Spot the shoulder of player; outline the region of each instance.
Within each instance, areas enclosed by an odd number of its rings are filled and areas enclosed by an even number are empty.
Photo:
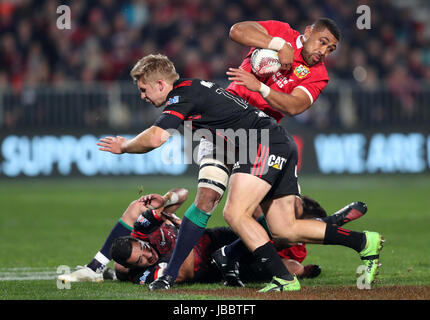
[[[290,29],[295,31],[290,25],[289,23],[281,21],[275,20],[266,20],[262,21],[257,21],[257,23],[258,23],[262,26],[268,31],[271,31],[267,29],[274,28],[279,28],[287,30],[291,30]]]
[[[193,83],[193,79],[187,79],[181,78],[173,83],[173,87],[166,97],[166,101],[163,107],[167,108],[182,102],[189,101],[193,96],[195,91]]]
[[[176,96],[182,96],[191,97],[195,95],[199,96],[198,95],[198,92],[201,87],[200,83],[201,81],[200,79],[182,78],[178,79],[173,85],[173,89],[172,90],[168,95],[168,99],[173,97]]]
[[[286,22],[279,21],[275,20],[268,20],[266,21],[258,21],[258,22],[261,26],[265,28],[269,35],[273,36],[277,36],[280,37],[289,42],[293,45],[296,40],[300,35],[300,32],[299,32],[293,28]]]
[[[179,93],[184,93],[191,91],[192,87],[194,87],[193,85],[194,79],[181,78],[179,79],[173,83],[173,87],[169,94],[168,93],[168,97],[171,97],[178,94]]]

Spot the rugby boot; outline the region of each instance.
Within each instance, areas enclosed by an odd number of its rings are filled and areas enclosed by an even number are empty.
[[[294,279],[289,281],[290,280],[285,280],[274,276],[271,282],[266,285],[267,286],[258,291],[259,292],[263,293],[268,292],[273,292],[294,291],[299,291],[301,288],[300,283],[295,275],[294,274]]]
[[[371,284],[375,282],[375,279],[379,271],[379,267],[381,266],[379,256],[381,251],[383,247],[385,240],[382,235],[377,232],[364,231],[366,238],[366,244],[363,250],[359,254],[361,259],[364,263],[366,265],[365,274],[364,273],[366,283]]]
[[[99,272],[94,271],[88,267],[86,266],[77,266],[77,270],[69,274],[63,274],[58,276],[58,280],[60,280],[64,282],[102,282],[103,280],[103,274],[102,270],[98,271]]]
[[[332,215],[322,219],[324,222],[334,224],[338,226],[341,226],[349,222],[357,219],[363,216],[367,211],[367,205],[362,202],[353,202],[338,211]]]
[[[225,246],[215,251],[212,255],[212,259],[211,263],[216,266],[221,273],[225,281],[224,285],[228,286],[241,287],[245,287],[239,276],[239,262],[235,261],[231,261],[225,254],[224,251]]]
[[[174,280],[171,276],[166,274],[161,276],[149,284],[149,289],[150,291],[161,290],[169,290],[173,286]]]

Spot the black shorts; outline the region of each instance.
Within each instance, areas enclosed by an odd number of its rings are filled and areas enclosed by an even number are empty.
[[[263,200],[273,199],[285,195],[299,195],[298,179],[297,174],[298,152],[297,146],[293,138],[284,128],[279,126],[270,130],[269,141],[268,145],[259,144],[256,157],[253,159],[249,159],[248,163],[243,164],[237,163],[233,166],[232,173],[245,173],[253,175],[262,179],[269,183],[272,187]]]

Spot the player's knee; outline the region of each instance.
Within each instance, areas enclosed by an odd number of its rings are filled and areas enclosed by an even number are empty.
[[[204,158],[201,162],[199,172],[198,185],[199,191],[202,191],[200,196],[198,192],[198,199],[201,195],[201,200],[197,199],[201,204],[199,205],[206,206],[212,204],[210,210],[206,212],[208,212],[213,210],[215,206],[221,198],[226,190],[229,176],[229,170],[227,166],[223,163],[215,159],[209,158]],[[196,205],[200,208],[197,202],[196,201]],[[203,208],[200,209],[204,210]]]
[[[214,190],[209,188],[203,188],[199,187],[198,190],[196,197],[195,202],[196,207],[203,211],[208,212],[208,213],[213,211],[218,203],[221,197],[221,194]]]
[[[235,224],[236,220],[234,215],[231,211],[224,209],[223,214],[224,220],[225,220],[227,224],[233,227]]]
[[[234,230],[235,228],[235,226],[241,223],[241,221],[242,217],[241,212],[227,205],[227,206],[224,207],[223,214],[224,219],[230,227],[231,226]]]

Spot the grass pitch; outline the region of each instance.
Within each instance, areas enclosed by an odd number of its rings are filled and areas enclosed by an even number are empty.
[[[331,214],[352,201],[365,201],[368,205],[368,213],[362,218],[345,226],[350,229],[379,231],[387,238],[381,256],[381,267],[378,284],[370,290],[358,290],[355,272],[361,263],[356,253],[349,249],[337,246],[307,245],[309,255],[303,263],[320,265],[323,271],[317,279],[301,280],[302,288],[300,293],[261,295],[254,292],[263,286],[257,283],[249,284],[246,289],[225,288],[222,284],[177,285],[169,292],[149,292],[147,288],[131,284],[108,281],[101,283],[73,283],[69,289],[58,288],[56,280],[58,266],[64,265],[71,268],[88,263],[103,244],[105,238],[130,202],[139,197],[139,187],[144,187],[144,193],[164,193],[172,187],[184,187],[189,189],[190,197],[177,214],[181,217],[194,198],[197,179],[185,177],[123,177],[36,179],[0,179],[0,300],[200,300],[271,299],[430,299],[430,254],[428,249],[430,218],[430,176],[399,175],[395,176],[378,175],[374,176],[304,176],[300,179],[302,193],[314,197]],[[209,227],[225,225],[222,215],[223,201],[209,222]]]

